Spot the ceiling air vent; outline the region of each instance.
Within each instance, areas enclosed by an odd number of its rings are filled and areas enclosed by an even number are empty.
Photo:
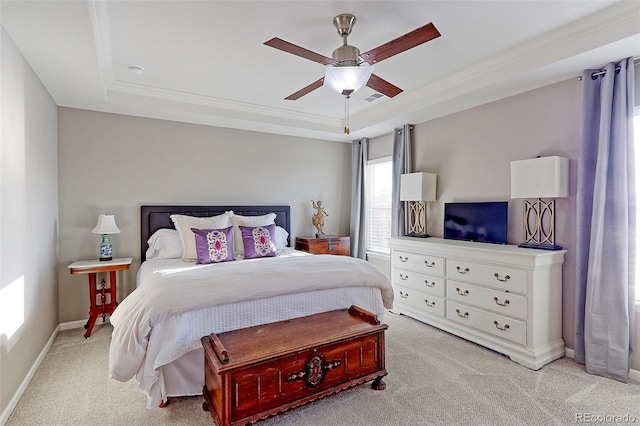
[[[379,93],[373,93],[373,94],[364,99],[364,100],[368,102],[372,102],[382,97],[383,95]]]

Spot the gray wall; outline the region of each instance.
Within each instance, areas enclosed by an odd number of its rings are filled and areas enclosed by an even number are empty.
[[[510,161],[532,158],[538,156],[557,155],[570,158],[570,198],[556,199],[557,243],[567,249],[563,271],[564,338],[567,345],[573,348],[573,305],[575,257],[575,204],[577,153],[580,134],[581,83],[576,79],[572,79],[415,126],[413,135],[415,170],[438,173],[438,201],[429,205],[429,231],[436,236],[442,236],[444,203],[459,201],[509,201],[509,219],[508,240],[512,245],[523,242],[523,200],[510,200]]]
[[[523,241],[523,200],[510,200],[510,161],[557,154],[570,159],[570,197],[556,200],[556,242],[567,250],[563,271],[563,337],[568,348],[573,348],[573,336],[574,332],[576,183],[578,150],[580,140],[582,83],[575,78],[427,122],[415,125],[412,136],[414,161],[414,170],[438,173],[437,202],[428,204],[429,233],[435,236],[443,236],[444,203],[459,201],[509,201],[508,243],[517,244]],[[637,350],[632,365],[635,370],[640,369],[640,356]],[[640,342],[640,315],[636,314],[637,330],[637,342]]]
[[[311,199],[322,200],[329,217],[325,218],[325,231],[329,234],[348,235],[349,229],[351,148],[349,144],[283,136],[65,108],[59,108],[60,245],[58,270],[60,323],[86,319],[89,300],[87,278],[83,275],[70,275],[67,266],[76,259],[97,259],[100,237],[90,233],[100,213],[114,213],[121,233],[112,236],[115,257],[134,257],[134,263],[129,271],[119,275],[118,296],[119,301],[135,287],[135,277],[139,264],[140,204],[283,204],[291,206],[292,226],[291,237],[313,235]]]
[[[0,28],[0,280],[0,423],[8,411],[8,406],[17,402],[12,399],[58,325],[57,301],[58,297],[55,271],[58,237],[57,130],[56,105],[4,30]]]

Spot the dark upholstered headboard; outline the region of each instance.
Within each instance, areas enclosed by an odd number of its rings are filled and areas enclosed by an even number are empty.
[[[152,234],[159,229],[164,228],[175,229],[174,225],[170,218],[171,214],[179,214],[200,217],[208,217],[222,214],[227,211],[231,210],[236,214],[246,216],[254,216],[272,213],[276,213],[276,225],[280,226],[290,233],[290,206],[200,206],[168,205],[142,205],[141,210],[141,260],[145,261],[148,247],[147,241]]]

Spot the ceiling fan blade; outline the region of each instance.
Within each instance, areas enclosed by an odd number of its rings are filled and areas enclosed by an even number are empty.
[[[367,86],[388,97],[392,98],[397,95],[404,90],[394,85],[374,74],[372,74],[366,84]]]
[[[441,35],[435,26],[431,23],[426,25],[408,33],[360,55],[363,60],[370,64],[378,63],[393,56],[436,38]]]
[[[318,80],[314,82],[294,93],[285,98],[285,100],[296,100],[305,95],[318,88],[322,86],[324,81],[324,77],[323,77]]]
[[[333,64],[336,62],[333,59],[309,50],[286,41],[278,38],[273,38],[263,43],[266,45],[303,58],[326,65]]]

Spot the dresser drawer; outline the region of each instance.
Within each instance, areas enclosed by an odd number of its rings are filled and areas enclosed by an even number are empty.
[[[398,250],[393,250],[392,255],[392,266],[396,267],[430,274],[443,276],[445,269],[444,267],[445,263],[444,258],[421,254],[406,252]]]
[[[447,298],[495,312],[500,314],[507,315],[521,319],[526,320],[527,298],[524,296],[497,290],[495,290],[457,281],[447,280]]]
[[[433,294],[441,297],[445,297],[445,280],[444,278],[398,268],[393,268],[392,275],[392,284]]]
[[[447,263],[447,278],[457,280],[486,285],[492,287],[512,292],[526,294],[526,271],[521,269],[511,268],[505,266],[477,263],[450,259]]]
[[[443,317],[445,316],[445,299],[429,294],[421,292],[416,290],[394,285],[394,297],[397,304],[402,305],[404,304],[427,314]]]
[[[463,325],[477,329],[522,345],[526,345],[526,322],[489,312],[449,300],[447,300],[447,319]]]

